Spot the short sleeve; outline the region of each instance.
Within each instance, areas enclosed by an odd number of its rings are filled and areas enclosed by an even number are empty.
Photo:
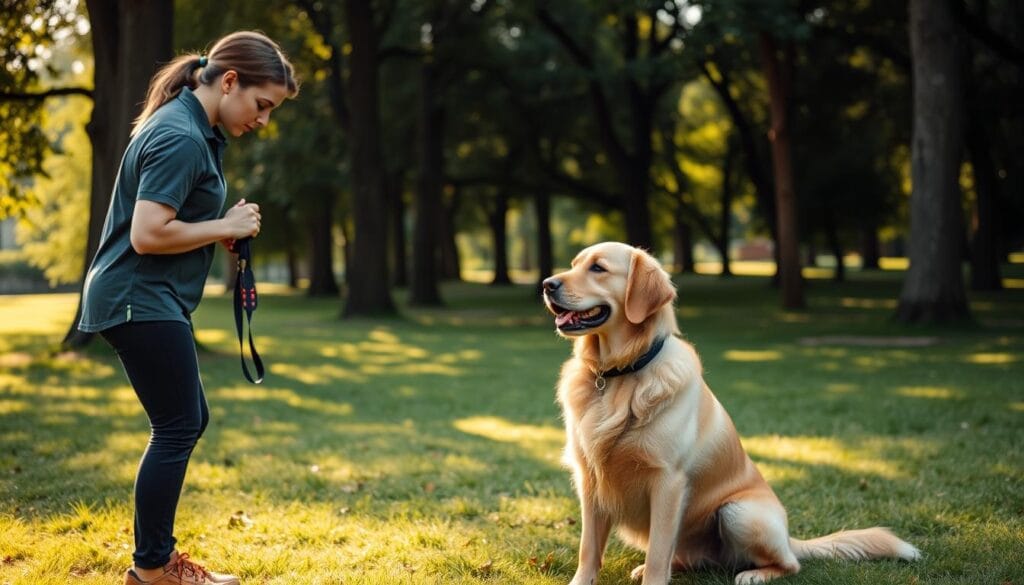
[[[167,205],[179,211],[199,180],[206,165],[204,154],[196,140],[186,133],[168,133],[154,138],[151,144],[147,145],[141,157],[137,199],[153,201]]]

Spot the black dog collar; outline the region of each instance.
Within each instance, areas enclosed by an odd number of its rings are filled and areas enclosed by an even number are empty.
[[[640,357],[637,361],[624,368],[618,368],[596,373],[596,377],[594,382],[596,389],[602,394],[607,384],[606,379],[636,372],[642,369],[656,357],[664,345],[666,338],[663,337],[656,340],[651,346],[645,354]]]

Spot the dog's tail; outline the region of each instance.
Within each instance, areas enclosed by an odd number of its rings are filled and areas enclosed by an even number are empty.
[[[876,527],[867,529],[844,531],[809,540],[790,539],[791,548],[798,559],[819,558],[854,560],[862,560],[886,558],[894,558],[910,561],[918,560],[922,555],[917,548],[902,540],[886,528]]]

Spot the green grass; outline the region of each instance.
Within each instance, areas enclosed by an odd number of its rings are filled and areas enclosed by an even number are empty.
[[[258,344],[271,370],[264,386],[250,386],[241,378],[228,298],[208,297],[194,320],[205,349],[200,359],[213,419],[193,457],[178,514],[177,534],[181,548],[216,568],[241,574],[245,583],[436,583],[565,584],[573,575],[579,527],[577,505],[567,473],[558,462],[563,437],[554,392],[558,368],[570,351],[527,286],[502,289],[466,284],[445,287],[447,309],[409,310],[394,320],[338,321],[339,301],[265,294],[255,320]],[[680,326],[702,355],[710,385],[734,418],[749,451],[787,506],[793,535],[806,538],[845,528],[887,525],[924,551],[920,563],[806,561],[792,584],[963,583],[1024,585],[1024,290],[971,296],[976,326],[907,329],[891,322],[900,274],[855,275],[849,285],[812,280],[806,312],[784,312],[764,279],[687,276],[680,280]],[[115,583],[131,560],[131,481],[149,431],[144,416],[111,351],[101,341],[79,355],[52,352],[74,310],[74,295],[0,297],[0,584]],[[837,336],[937,337],[938,343],[924,348],[801,343],[802,338]],[[623,584],[643,556],[612,539],[601,576],[602,584]],[[731,573],[711,570],[675,576],[673,584],[731,583]],[[238,511],[252,522],[231,522]]]

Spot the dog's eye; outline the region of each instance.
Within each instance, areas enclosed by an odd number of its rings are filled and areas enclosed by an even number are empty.
[[[590,266],[589,271],[597,273],[607,272],[606,271],[603,267],[596,263],[595,263]]]

